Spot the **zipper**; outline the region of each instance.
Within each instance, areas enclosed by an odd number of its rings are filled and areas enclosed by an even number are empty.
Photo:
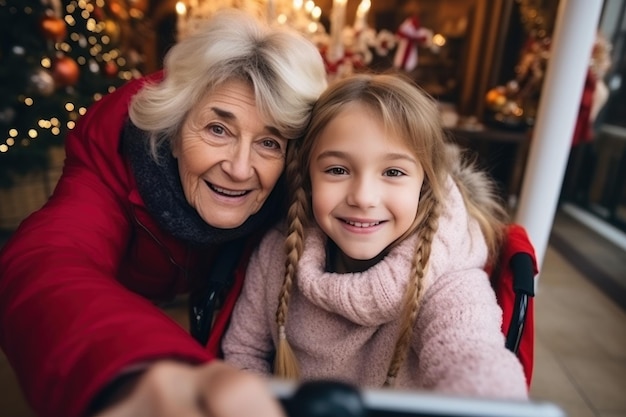
[[[186,279],[188,280],[188,269],[178,263],[173,257],[167,246],[162,243],[147,226],[144,225],[138,218],[135,212],[133,210],[133,216],[138,225],[159,245],[166,254],[170,262],[184,273]]]

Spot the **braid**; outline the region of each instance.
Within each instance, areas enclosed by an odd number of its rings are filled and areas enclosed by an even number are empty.
[[[419,239],[412,265],[411,272],[403,303],[402,319],[399,330],[399,334],[389,367],[386,380],[384,386],[393,386],[399,370],[407,355],[414,326],[417,318],[424,287],[424,280],[431,251],[433,238],[436,232],[440,213],[440,204],[434,196],[431,188],[425,182],[423,196],[420,200],[420,205],[423,209],[421,219],[417,219]]]
[[[279,302],[276,314],[276,321],[278,328],[278,342],[274,367],[275,374],[280,377],[297,379],[299,375],[298,364],[292,349],[286,337],[285,329],[291,289],[296,279],[297,266],[303,252],[304,242],[304,231],[307,213],[307,200],[297,156],[288,158],[289,163],[286,168],[287,178],[291,180],[290,187],[293,192],[292,200],[287,214],[288,224],[288,230],[285,242],[286,259],[285,264],[285,276],[279,296]]]

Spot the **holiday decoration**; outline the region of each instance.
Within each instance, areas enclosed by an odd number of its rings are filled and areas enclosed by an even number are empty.
[[[43,34],[46,38],[58,42],[62,41],[65,37],[67,33],[67,29],[66,24],[60,17],[45,15],[41,21],[40,29]]]
[[[125,58],[132,50],[122,49],[121,22],[105,0],[0,0],[0,83],[2,90],[0,97],[0,188],[10,187],[19,176],[48,169],[50,148],[61,144],[67,132],[92,103],[140,73],[131,65],[135,62]],[[117,11],[131,9],[122,5],[123,0],[115,0]]]
[[[488,91],[486,95],[486,103],[489,109],[493,112],[491,121],[498,124],[502,127],[506,127],[516,129],[525,129],[527,126],[527,122],[525,119],[525,113],[520,103],[519,96],[520,87],[517,81],[511,80],[504,86],[498,86]]]
[[[202,21],[209,18],[217,11],[224,8],[237,7],[273,24],[287,25],[301,32],[317,45],[324,60],[329,80],[335,80],[365,69],[372,63],[374,56],[385,57],[398,48],[395,55],[406,57],[396,67],[406,71],[412,71],[417,64],[417,46],[429,47],[436,53],[439,46],[445,44],[445,37],[438,35],[440,43],[432,42],[435,36],[432,30],[421,27],[416,17],[407,20],[396,33],[385,30],[377,30],[369,26],[367,17],[373,0],[360,0],[352,24],[347,13],[347,0],[333,0],[329,14],[324,20],[329,22],[328,29],[320,22],[322,11],[312,0],[181,0],[176,3],[178,40],[192,33]]]
[[[51,95],[54,91],[56,87],[54,77],[46,69],[42,68],[38,68],[33,71],[29,78],[29,83],[27,87],[27,92],[36,95],[40,95],[45,97]]]
[[[514,69],[515,77],[502,85],[490,89],[485,96],[485,102],[487,109],[486,121],[499,127],[518,130],[524,130],[533,125],[537,110],[541,88],[550,56],[551,30],[547,25],[555,20],[545,15],[541,0],[516,0],[520,18],[526,34],[526,41],[521,49],[519,59]]]
[[[417,16],[411,16],[404,21],[400,26],[397,32],[399,40],[398,45],[394,59],[394,67],[402,69],[409,72],[414,70],[418,63],[418,46],[424,46],[433,47],[432,39],[433,35],[432,30],[422,27]]]
[[[117,64],[113,61],[109,61],[105,63],[104,68],[104,72],[107,77],[113,77],[117,74],[119,70]]]
[[[328,47],[324,49],[326,52],[325,56],[328,63],[333,64],[339,63],[345,57],[345,49],[343,35],[343,31],[345,27],[346,15],[346,10],[347,0],[334,0],[330,18],[331,23],[330,26],[330,37]]]
[[[79,66],[74,59],[65,55],[61,55],[53,60],[52,69],[52,76],[57,86],[62,87],[75,85],[78,81],[80,73]]]

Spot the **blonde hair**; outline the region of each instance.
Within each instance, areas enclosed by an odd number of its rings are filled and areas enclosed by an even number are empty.
[[[315,101],[327,85],[325,68],[320,53],[314,45],[300,34],[285,28],[272,27],[242,11],[234,9],[225,9],[217,13],[194,33],[171,48],[164,60],[164,78],[161,82],[148,84],[134,97],[129,110],[130,119],[140,129],[150,132],[150,146],[154,155],[159,144],[164,141],[175,141],[187,114],[205,96],[224,83],[230,80],[243,80],[253,87],[257,107],[268,123],[276,127],[284,138],[293,139],[302,135]]]
[[[275,363],[275,375],[287,378],[297,378],[299,373],[296,359],[289,344],[285,330],[291,289],[295,283],[298,263],[304,248],[305,231],[312,218],[311,205],[311,185],[309,175],[309,156],[317,138],[329,122],[341,112],[343,106],[356,101],[367,106],[379,115],[385,129],[396,136],[404,138],[422,165],[426,176],[420,192],[420,201],[414,222],[407,232],[393,244],[398,243],[413,233],[418,233],[419,237],[403,302],[403,308],[397,341],[389,366],[385,385],[392,385],[400,367],[406,357],[424,288],[423,283],[446,192],[444,185],[449,176],[456,180],[457,174],[472,167],[468,164],[460,165],[460,155],[451,150],[441,125],[439,112],[435,101],[406,77],[399,74],[360,74],[338,81],[322,94],[313,109],[312,117],[304,139],[288,151],[286,171],[289,182],[291,200],[288,213],[287,237],[285,241],[286,259],[286,271],[280,294],[276,317],[279,334]],[[479,222],[490,247],[498,247],[500,243],[502,226],[497,213],[501,213],[496,203],[484,207],[484,211],[495,210],[496,214],[483,213],[483,208],[471,201],[471,197],[462,186],[462,194],[468,205],[468,210]]]

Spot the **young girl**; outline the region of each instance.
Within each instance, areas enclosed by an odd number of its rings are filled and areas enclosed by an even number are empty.
[[[271,230],[250,261],[243,290],[222,346],[226,360],[246,369],[270,375],[273,362],[278,377],[311,379],[334,378],[363,387],[389,386],[433,390],[450,394],[526,399],[528,394],[522,367],[514,354],[507,350],[501,329],[501,312],[484,268],[498,254],[506,213],[494,196],[492,183],[481,173],[461,163],[461,156],[445,140],[436,103],[407,79],[397,75],[359,75],[334,83],[320,98],[313,111],[308,133],[298,147],[291,148],[287,167],[292,199],[288,216],[287,231]]]

